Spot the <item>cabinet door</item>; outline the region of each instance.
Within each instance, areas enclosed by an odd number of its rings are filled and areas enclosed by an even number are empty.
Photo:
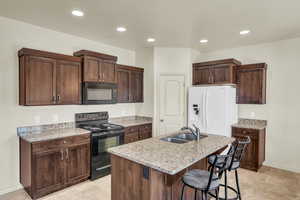
[[[57,104],[80,104],[81,96],[81,72],[80,63],[59,61],[57,64],[57,68],[56,72],[57,76]]]
[[[242,67],[237,70],[237,103],[240,104],[265,104],[266,102],[266,70],[263,68],[257,68],[257,65],[253,64],[255,65],[248,65],[243,68],[245,66],[240,66]]]
[[[245,150],[244,156],[241,162],[241,167],[250,169],[257,170],[258,158],[258,140],[253,138],[252,137],[251,142],[246,148],[246,152]]]
[[[37,153],[33,154],[33,166],[32,170],[33,174],[33,193],[37,196],[42,196],[49,193],[57,190],[63,187],[64,185],[65,180],[64,165],[65,164],[64,159],[63,150],[54,150],[42,153]]]
[[[137,132],[125,133],[124,142],[126,144],[138,141],[140,140],[139,137],[139,131],[135,131]]]
[[[67,183],[70,184],[77,182],[85,178],[89,177],[90,173],[90,144],[86,143],[88,144],[77,145],[66,149],[66,153],[67,165],[66,169],[67,177]]]
[[[140,140],[147,139],[152,137],[152,124],[150,125],[144,125],[140,126],[139,131],[139,135],[140,133],[139,138]]]
[[[101,64],[101,71],[100,69],[101,75],[101,80],[102,82],[111,83],[116,83],[116,64],[112,62],[107,61],[103,61]]]
[[[56,82],[55,77],[55,70],[56,62],[54,59],[50,59],[38,57],[29,56],[26,60],[25,67],[24,72],[25,70],[26,90],[26,98],[25,96],[26,105],[48,105],[55,104],[55,97],[56,93],[55,88]]]
[[[134,102],[143,102],[143,72],[137,72],[133,71],[132,70],[130,79],[131,81],[130,87],[131,101]]]
[[[83,80],[86,82],[98,82],[100,79],[100,72],[101,60],[100,60],[96,58],[88,57],[84,57],[83,77]]]
[[[211,72],[209,68],[210,67],[194,67],[193,70],[193,85],[208,84],[210,84],[212,80]]]
[[[130,71],[126,70],[118,70],[117,74],[118,86],[118,102],[121,103],[126,103],[130,102],[130,96],[129,92],[130,82]]]
[[[234,83],[233,77],[232,74],[233,73],[232,71],[233,69],[228,65],[223,65],[219,66],[215,66],[211,68],[212,78],[212,82],[215,84],[219,84]]]

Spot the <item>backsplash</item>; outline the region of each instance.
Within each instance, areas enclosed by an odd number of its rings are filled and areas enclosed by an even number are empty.
[[[30,133],[38,133],[49,130],[60,129],[69,128],[73,128],[75,127],[75,123],[73,122],[63,122],[65,123],[49,124],[43,125],[31,126],[19,127],[17,128],[17,132],[18,136],[21,136]]]

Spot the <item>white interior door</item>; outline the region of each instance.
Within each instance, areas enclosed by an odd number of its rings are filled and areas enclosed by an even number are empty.
[[[160,84],[159,107],[159,135],[163,135],[177,131],[184,126],[185,118],[185,79],[183,75],[160,75]]]

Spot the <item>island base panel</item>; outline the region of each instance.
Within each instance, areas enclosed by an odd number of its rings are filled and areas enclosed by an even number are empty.
[[[120,157],[115,155],[111,155],[111,161],[112,167],[111,174],[112,200],[176,200],[180,199],[182,187],[182,183],[181,179],[185,172],[191,169],[207,169],[207,158],[201,160],[190,167],[174,175],[170,175],[144,166],[129,160]],[[183,199],[194,199],[194,190],[186,187],[185,198]],[[201,200],[200,194],[198,200]]]

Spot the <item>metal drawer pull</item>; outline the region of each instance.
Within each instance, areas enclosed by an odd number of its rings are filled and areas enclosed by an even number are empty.
[[[61,159],[63,162],[64,158],[64,154],[62,148],[60,154],[61,152]]]
[[[100,168],[96,168],[96,171],[98,171],[111,167],[111,165],[107,165],[105,166]]]

